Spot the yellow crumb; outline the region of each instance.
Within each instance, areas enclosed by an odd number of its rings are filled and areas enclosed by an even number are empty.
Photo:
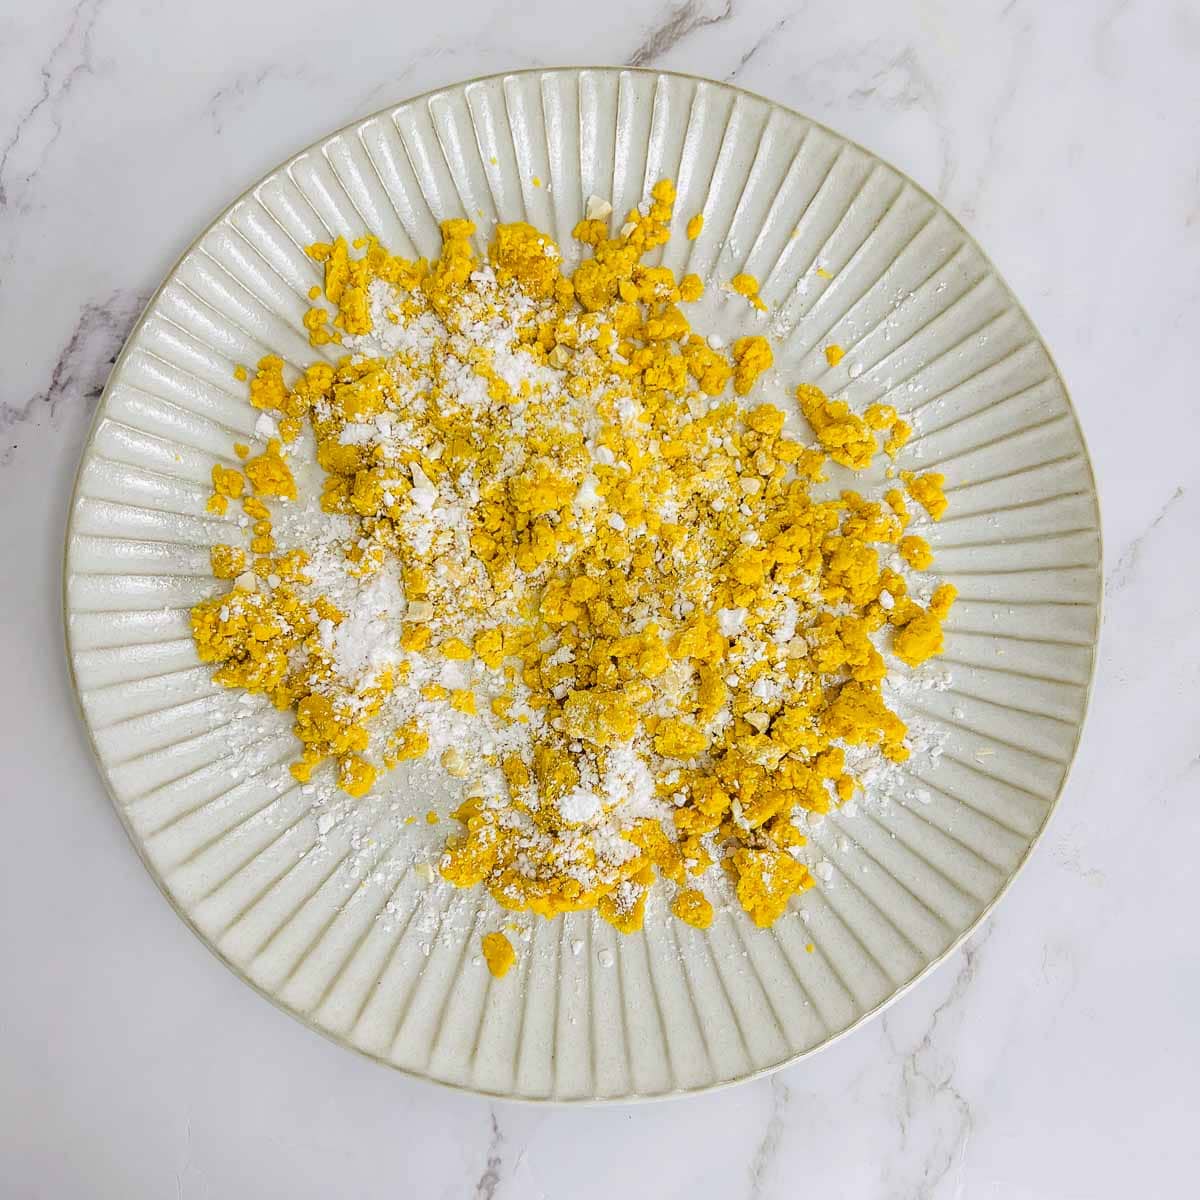
[[[245,480],[241,473],[231,468],[225,468],[218,464],[213,466],[211,476],[214,493],[219,496],[234,498],[240,497],[244,489]]]
[[[239,547],[227,545],[214,545],[210,551],[211,564],[213,573],[216,578],[225,580],[234,579],[244,571],[246,566],[246,559],[245,552]]]
[[[701,234],[704,224],[704,217],[702,213],[697,213],[688,220],[686,227],[686,235],[689,240],[696,240]]]
[[[951,583],[942,583],[936,587],[930,599],[928,611],[940,621],[944,621],[949,614],[951,608],[957,596],[957,589]]]
[[[734,376],[734,389],[737,395],[744,396],[750,391],[760,375],[773,365],[773,355],[770,345],[763,336],[741,337],[733,342],[732,353],[735,365]]]
[[[893,640],[893,652],[909,666],[917,666],[943,650],[943,635],[940,621],[931,613],[921,612],[896,631]]]
[[[246,462],[244,468],[246,477],[250,482],[257,497],[278,497],[291,500],[296,499],[297,494],[295,481],[289,466],[281,453],[281,441],[271,438],[263,454]]]
[[[877,403],[868,406],[863,415],[866,422],[872,430],[879,431],[890,428],[897,420],[896,410],[890,405]]]
[[[844,356],[845,352],[843,348],[836,344],[830,344],[825,347],[824,352],[825,357],[829,366],[833,367],[837,366]]]
[[[678,892],[672,904],[672,913],[682,921],[699,929],[706,929],[711,925],[713,918],[713,906],[703,893],[695,889],[685,889]]]
[[[359,757],[351,755],[343,758],[339,761],[338,781],[341,788],[354,798],[360,798],[366,794],[373,785],[377,776],[377,770],[373,765]]]
[[[913,431],[912,425],[902,419],[897,419],[890,428],[889,436],[884,444],[884,450],[890,457],[894,458],[902,447],[907,443],[911,436]]]
[[[482,952],[489,971],[496,978],[503,978],[514,964],[516,959],[515,951],[510,941],[502,932],[491,932],[482,936],[481,943]]]
[[[862,470],[869,465],[877,450],[875,437],[866,421],[852,412],[846,402],[831,400],[815,385],[803,384],[796,390],[801,410],[809,422],[822,445],[834,461],[851,469]]]
[[[932,564],[933,558],[932,550],[926,540],[916,535],[906,535],[898,542],[898,551],[907,564],[917,570],[925,570]]]
[[[733,866],[737,876],[736,892],[739,900],[757,926],[768,927],[783,914],[791,897],[813,886],[813,881],[806,868],[787,853],[777,850],[742,848],[733,854]]]
[[[739,273],[732,278],[730,285],[733,291],[749,300],[753,306],[761,311],[766,311],[767,306],[759,296],[759,282],[755,276],[744,273]]]
[[[929,514],[936,521],[940,520],[949,505],[943,490],[945,479],[943,473],[931,472],[918,476],[911,472],[902,472],[902,477],[909,493]]]
[[[429,745],[428,734],[412,721],[394,731],[384,751],[384,758],[394,763],[421,758],[427,753]]]

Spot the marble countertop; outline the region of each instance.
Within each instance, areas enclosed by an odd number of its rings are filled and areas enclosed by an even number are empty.
[[[50,0],[0,16],[0,558],[9,567],[0,596],[4,824],[0,896],[0,1194],[16,1197],[406,1196],[504,1198],[718,1197],[1077,1198],[1185,1195],[1200,1171],[1195,1115],[1200,1109],[1200,971],[1190,879],[1200,828],[1200,625],[1197,616],[1200,511],[1194,347],[1200,315],[1200,10],[1187,1],[895,0],[708,0],[592,6],[464,0],[450,10],[356,0],[340,9],[306,0],[182,5],[131,0]],[[1096,695],[1080,755],[1047,838],[998,912],[933,975],[869,1025],[807,1062],[731,1091],[637,1108],[559,1110],[492,1104],[410,1081],[312,1036],[221,968],[164,903],[128,844],[89,758],[64,667],[60,622],[60,552],[73,470],[110,364],[147,296],[194,235],[251,180],[320,134],[416,92],[480,73],[581,61],[670,67],[739,83],[828,123],[910,173],[967,223],[1032,313],[1071,387],[1102,484],[1108,593]]]

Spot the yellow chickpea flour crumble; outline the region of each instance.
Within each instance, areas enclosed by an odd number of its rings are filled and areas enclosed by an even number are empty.
[[[507,936],[500,932],[491,932],[484,935],[481,940],[481,950],[488,969],[495,978],[502,978],[512,966],[516,959],[515,949]]]
[[[724,878],[754,923],[769,927],[813,881],[803,831],[822,814],[851,802],[869,774],[909,757],[909,730],[885,697],[890,662],[915,667],[938,653],[954,588],[941,583],[922,600],[909,572],[931,565],[913,502],[936,520],[946,508],[941,476],[904,473],[879,496],[825,489],[827,464],[863,472],[880,453],[896,457],[912,430],[887,404],[859,412],[801,381],[787,410],[753,396],[774,355],[764,336],[723,341],[694,331],[685,311],[705,285],[644,261],[668,236],[675,190],[666,180],[612,232],[609,205],[593,197],[573,234],[585,255],[571,273],[551,238],[525,223],[499,225],[484,249],[470,221],[446,220],[436,260],[404,261],[372,238],[309,247],[325,278],[305,323],[313,344],[342,352],[291,376],[278,356],[265,357],[247,382],[259,441],[237,469],[214,466],[211,511],[227,518],[233,537],[212,548],[213,573],[231,588],[196,605],[191,620],[197,651],[221,684],[263,696],[292,715],[300,749],[290,771],[304,785],[327,763],[349,798],[367,797],[385,772],[429,763],[460,795],[437,871],[455,887],[485,886],[502,906],[545,916],[593,907],[621,932],[637,930],[656,880],[676,917],[703,930],[714,920],[714,881]],[[500,933],[482,944],[493,974],[509,969],[513,948]],[[728,286],[760,307],[757,281],[738,275]],[[296,478],[320,474],[315,501]]]

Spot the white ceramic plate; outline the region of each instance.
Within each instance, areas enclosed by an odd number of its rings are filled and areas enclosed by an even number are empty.
[[[485,79],[423,96],[344,130],[290,160],[235,202],[183,257],[149,305],[112,372],[80,470],[66,549],[66,623],[75,682],[103,775],[139,854],[181,915],[219,956],[275,1003],[339,1041],[410,1073],[490,1094],[529,1099],[632,1099],[709,1088],[777,1067],[822,1046],[886,1004],[965,936],[1006,888],[1045,826],[1078,741],[1092,671],[1101,584],[1097,503],[1086,449],[1060,377],[1028,319],[975,243],[927,194],[885,163],[804,117],[728,86],[665,73],[600,69],[540,71]],[[477,962],[478,922],[493,915],[488,897],[429,884],[410,868],[414,837],[433,847],[448,827],[413,827],[396,843],[347,820],[319,833],[317,815],[285,770],[293,746],[282,714],[261,714],[252,764],[232,733],[236,695],[213,686],[188,637],[188,607],[218,589],[206,556],[223,523],[204,514],[210,469],[255,422],[233,366],[279,351],[295,366],[313,358],[300,321],[318,272],[301,248],[312,241],[373,231],[400,254],[435,253],[441,218],[529,219],[564,245],[589,193],[609,197],[620,214],[663,175],[678,181],[677,231],[664,261],[724,281],[742,269],[759,276],[777,333],[778,378],[844,391],[856,405],[887,399],[918,424],[907,462],[946,473],[953,508],[935,531],[936,566],[961,592],[947,630],[951,689],[919,693],[901,714],[937,730],[945,753],[889,803],[827,820],[812,838],[834,873],[769,932],[726,912],[703,934],[651,911],[644,934],[622,938],[590,913],[537,923],[509,977],[495,982]],[[696,325],[730,335],[746,325],[747,306],[713,301]],[[431,798],[394,776],[388,798],[403,811],[423,812]],[[689,244],[681,227],[698,210],[706,216],[702,237]],[[829,369],[821,350],[830,341],[847,347],[845,361]]]

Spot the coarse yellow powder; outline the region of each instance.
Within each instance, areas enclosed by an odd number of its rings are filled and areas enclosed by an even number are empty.
[[[940,520],[949,505],[943,490],[945,479],[943,474],[936,472],[930,472],[920,476],[908,471],[900,473],[909,493],[930,515],[934,521]]]
[[[672,913],[703,930],[714,909],[698,882],[715,866],[729,873],[738,902],[758,925],[770,926],[813,881],[797,854],[806,843],[799,814],[834,810],[857,790],[843,747],[869,746],[896,763],[908,757],[905,724],[882,699],[886,663],[877,641],[911,666],[939,653],[954,589],[942,584],[923,607],[884,560],[895,552],[914,570],[931,566],[929,543],[907,531],[912,515],[899,486],[876,501],[850,490],[818,499],[828,462],[856,472],[901,449],[912,429],[888,404],[859,412],[805,383],[794,394],[817,445],[784,433],[788,415],[780,406],[748,400],[774,361],[767,337],[741,336],[726,350],[694,331],[678,305],[700,298],[703,282],[642,261],[668,238],[675,188],[664,179],[612,237],[606,221],[582,219],[573,233],[588,253],[570,275],[552,238],[525,223],[498,226],[485,257],[498,291],[482,292],[469,221],[445,221],[442,252],[433,262],[401,260],[372,238],[312,246],[325,278],[306,323],[314,347],[372,331],[370,286],[383,283],[397,294],[386,320],[402,325],[434,318],[454,333],[484,315],[512,324],[532,369],[523,380],[498,371],[486,351],[469,361],[485,403],[424,405],[399,380],[419,376],[434,396],[452,396],[447,349],[315,362],[289,383],[279,356],[267,355],[249,380],[249,403],[274,415],[281,432],[238,470],[214,465],[210,511],[221,515],[236,501],[253,523],[249,547],[213,546],[212,573],[235,586],[193,608],[192,636],[218,683],[260,694],[294,715],[301,751],[291,771],[302,782],[328,760],[348,795],[365,796],[385,771],[430,754],[430,733],[416,718],[380,729],[378,716],[414,665],[449,664],[468,673],[470,687],[426,682],[413,693],[463,717],[526,730],[520,753],[439,749],[441,768],[465,788],[438,870],[454,886],[486,886],[502,905],[547,917],[590,907],[624,933],[641,927],[648,890],[658,878],[673,890]],[[328,636],[346,617],[326,596],[312,596],[304,549],[279,553],[269,505],[298,498],[287,456],[305,421],[312,427],[325,511],[350,519],[358,533],[345,547],[348,567],[365,580],[389,570],[402,582],[407,608],[395,631],[402,662],[351,687],[338,675]],[[622,854],[588,840],[596,782],[628,770],[630,754],[671,816],[638,818],[621,829]],[[478,491],[460,545],[434,547],[410,536],[411,522],[454,480],[470,478]],[[412,441],[397,459],[344,434],[379,422],[404,422]],[[942,475],[901,473],[907,495],[936,521],[947,508]],[[516,956],[498,932],[482,939],[489,970],[502,976]],[[741,274],[729,286],[763,310],[756,279]],[[588,404],[592,433],[563,415]]]
[[[482,952],[488,969],[495,978],[503,978],[515,963],[516,957],[515,950],[506,935],[500,932],[491,932],[484,935],[481,940]]]
[[[741,273],[734,276],[730,283],[731,289],[736,293],[746,298],[753,306],[761,311],[766,311],[767,306],[759,296],[759,281],[752,275],[745,273]]]

